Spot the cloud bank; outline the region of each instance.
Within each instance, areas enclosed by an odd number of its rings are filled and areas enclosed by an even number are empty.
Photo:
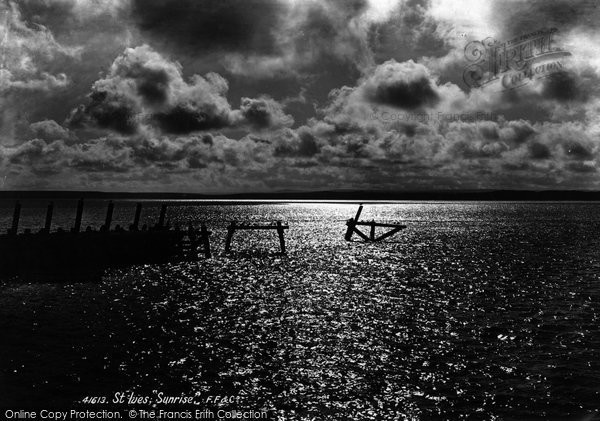
[[[464,2],[405,0],[379,2],[363,0],[322,2],[282,0],[221,1],[115,0],[98,4],[91,0],[24,1],[0,5],[2,43],[0,77],[0,175],[6,176],[5,187],[191,191],[205,192],[336,189],[423,190],[493,188],[530,189],[598,189],[599,117],[600,33],[595,26],[596,8],[588,1],[510,2],[510,8],[497,1]],[[517,89],[503,89],[502,83],[479,88],[464,84],[465,47],[470,41],[493,37],[502,42],[547,26],[557,27],[554,43],[572,54],[544,77],[528,78]]]

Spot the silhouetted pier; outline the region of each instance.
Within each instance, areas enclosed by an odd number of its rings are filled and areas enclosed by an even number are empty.
[[[51,232],[54,203],[48,203],[44,227],[34,234],[28,228],[22,233],[18,233],[22,203],[16,201],[11,227],[6,234],[0,236],[0,276],[12,276],[17,275],[45,277],[56,274],[82,274],[99,271],[112,266],[166,262],[174,258],[196,260],[200,252],[211,258],[210,233],[203,223],[199,230],[190,224],[186,230],[182,230],[177,227],[173,229],[165,221],[168,204],[162,204],[158,223],[151,227],[144,226],[139,228],[142,204],[137,203],[133,222],[127,231],[118,224],[112,229],[114,204],[111,200],[108,204],[104,224],[97,231],[88,226],[83,232],[81,228],[84,205],[83,199],[78,201],[74,224],[69,231],[59,228],[55,231]]]

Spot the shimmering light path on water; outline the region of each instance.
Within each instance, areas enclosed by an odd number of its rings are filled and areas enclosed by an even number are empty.
[[[344,221],[355,213],[356,204],[296,204],[222,205],[173,208],[170,217],[183,223],[190,219],[212,221],[216,258],[195,264],[136,267],[108,273],[100,284],[35,285],[4,283],[0,290],[0,329],[5,337],[0,343],[0,405],[26,404],[33,397],[59,403],[70,402],[86,394],[130,390],[141,392],[157,389],[173,393],[238,394],[245,396],[242,407],[270,409],[284,419],[394,420],[479,419],[581,419],[600,410],[600,204],[446,203],[365,205],[364,219],[408,221],[408,229],[384,244],[343,242]],[[280,219],[291,224],[287,237],[288,256],[279,256],[276,234],[236,233],[232,255],[223,255],[224,227],[231,220],[260,222]]]

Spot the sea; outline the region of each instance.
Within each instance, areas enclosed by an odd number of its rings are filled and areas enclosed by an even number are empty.
[[[118,392],[131,396],[195,396],[201,409],[211,408],[206,399],[222,395],[236,398],[219,406],[251,415],[264,410],[272,420],[592,420],[600,418],[600,202],[365,202],[361,220],[404,223],[408,228],[383,242],[345,241],[346,220],[356,214],[358,202],[289,202],[170,201],[167,217],[172,225],[205,222],[211,231],[213,258],[200,257],[195,261],[108,269],[99,280],[36,282],[13,279],[0,280],[0,408],[24,409],[31,408],[109,407]],[[279,220],[290,225],[285,234],[287,254],[281,256],[276,231],[235,232],[230,253],[224,251],[226,227],[232,221],[268,224]],[[39,230],[43,225],[47,202],[24,199],[19,229]],[[53,228],[69,229],[73,223],[76,201],[56,200]],[[97,228],[103,223],[107,201],[86,201],[82,226]],[[132,222],[136,201],[116,200],[113,223],[126,227]],[[144,201],[142,223],[151,225],[157,222],[161,201]],[[0,201],[0,230],[10,228],[14,201]]]

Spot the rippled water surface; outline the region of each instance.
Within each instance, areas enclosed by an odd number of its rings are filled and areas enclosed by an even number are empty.
[[[170,208],[171,222],[210,221],[215,258],[192,263],[137,267],[107,272],[101,283],[29,284],[16,281],[0,283],[0,406],[25,405],[33,400],[60,405],[76,401],[87,395],[131,391],[163,390],[172,394],[242,394],[241,408],[269,410],[283,420],[455,420],[592,419],[600,407],[600,204],[590,203],[405,203],[364,205],[363,220],[404,221],[409,228],[385,243],[344,242],[345,220],[355,214],[357,204],[291,203],[243,204],[214,204]],[[226,224],[231,220],[259,222],[282,220],[291,226],[286,234],[287,256],[277,255],[279,246],[275,232],[235,234],[232,254],[223,253]],[[36,227],[43,218],[43,203],[23,214],[24,226]],[[132,218],[134,203],[117,203],[116,220],[125,226]],[[100,201],[87,209],[84,224],[100,224],[104,210]],[[58,210],[58,223],[68,227],[71,209]],[[158,211],[158,203],[149,203],[144,216],[149,223]],[[7,227],[13,210],[5,203],[0,219]]]

